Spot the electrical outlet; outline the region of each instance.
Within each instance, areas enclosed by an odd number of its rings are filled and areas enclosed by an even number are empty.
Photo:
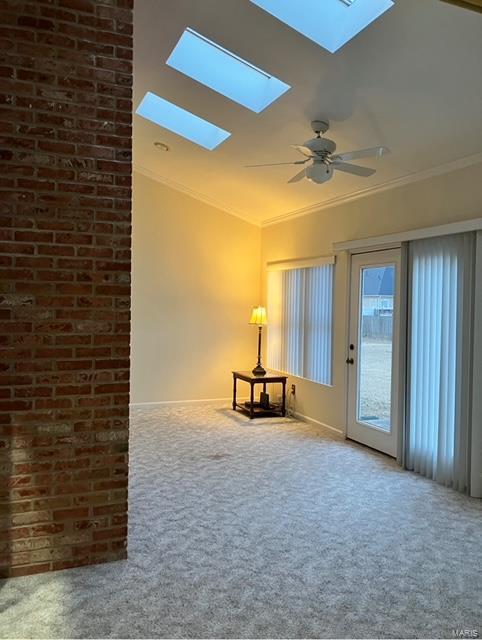
[[[294,397],[296,394],[296,386],[295,384],[291,384],[291,393]]]

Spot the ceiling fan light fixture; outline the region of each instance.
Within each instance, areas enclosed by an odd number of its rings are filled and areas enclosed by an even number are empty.
[[[331,179],[333,175],[333,168],[329,165],[324,163],[316,162],[305,169],[305,176],[309,181],[317,184],[321,184]]]
[[[304,178],[313,183],[322,184],[332,178],[334,171],[339,171],[361,177],[368,178],[377,171],[372,168],[346,162],[348,160],[362,158],[376,158],[390,152],[388,148],[383,146],[372,147],[339,154],[334,153],[337,145],[334,141],[320,136],[321,131],[326,132],[329,128],[329,121],[314,120],[311,124],[316,137],[305,142],[301,145],[292,143],[291,147],[297,150],[305,159],[297,161],[265,164],[245,165],[247,167],[266,167],[287,164],[293,165],[311,163],[289,179],[287,183],[291,184],[299,182]]]

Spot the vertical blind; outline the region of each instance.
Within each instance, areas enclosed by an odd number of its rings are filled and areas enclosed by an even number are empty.
[[[268,366],[273,369],[320,383],[330,385],[332,380],[333,271],[333,264],[324,264],[319,266],[272,271],[268,271]]]
[[[410,246],[411,287],[409,392],[408,403],[407,467],[459,491],[467,491],[469,483],[471,348],[473,293],[474,234],[458,234],[451,236],[414,241]]]

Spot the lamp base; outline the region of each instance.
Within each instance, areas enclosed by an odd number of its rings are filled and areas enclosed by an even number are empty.
[[[266,370],[260,365],[262,364],[257,364],[257,365],[252,371],[252,373],[256,376],[263,376],[266,374]]]

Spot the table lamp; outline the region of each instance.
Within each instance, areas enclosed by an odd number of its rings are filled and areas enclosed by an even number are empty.
[[[261,360],[261,352],[262,330],[262,326],[267,324],[266,308],[259,306],[252,309],[251,317],[249,323],[252,324],[258,325],[258,349],[257,364],[252,371],[253,374],[257,376],[262,376],[266,374],[266,370],[262,367]]]

